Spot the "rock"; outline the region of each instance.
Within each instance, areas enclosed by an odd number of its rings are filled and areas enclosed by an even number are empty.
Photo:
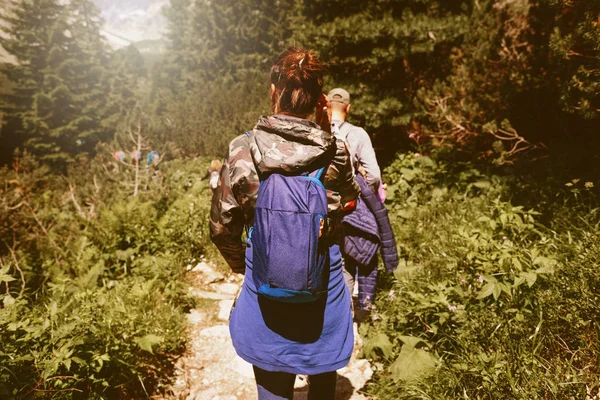
[[[338,375],[336,399],[367,400],[371,398],[355,392],[357,392],[364,387],[373,374],[370,363],[365,359],[358,359],[357,357],[361,346],[357,342],[362,342],[357,330],[357,324],[354,322],[355,334],[355,348],[349,364],[343,368],[338,370]]]
[[[190,295],[200,298],[204,299],[215,300],[220,300],[233,299],[234,295],[225,294],[206,291],[190,288]]]
[[[200,275],[201,276],[201,280],[203,284],[208,284],[224,280],[225,278],[223,274],[215,270],[212,265],[204,261],[202,261],[194,267],[191,271]]]
[[[234,300],[223,300],[219,302],[219,308],[218,319],[222,321],[228,321],[234,302]]]
[[[200,260],[199,264],[190,269],[191,284],[190,295],[214,301],[203,301],[198,309],[190,311],[187,316],[189,323],[187,333],[189,338],[187,352],[177,362],[168,400],[248,400],[257,398],[257,392],[252,365],[240,358],[236,353],[230,337],[227,322],[236,295],[243,282],[243,275],[231,274],[224,276],[205,260]],[[336,400],[366,400],[370,397],[356,393],[374,374],[367,360],[357,360],[356,357],[361,346],[361,340],[355,323],[355,349],[349,365],[338,371]],[[305,376],[296,376],[294,400],[306,400],[308,393],[308,383]],[[218,320],[212,317],[218,313]],[[217,326],[209,327],[210,323]]]
[[[353,328],[354,336],[355,348],[357,347],[361,348],[363,344],[363,340],[359,332],[358,328],[358,324],[357,322],[353,322]]]
[[[202,330],[200,333],[201,336],[216,337],[229,337],[229,330],[228,326],[224,325],[218,325]]]
[[[229,275],[226,280],[227,282],[240,283],[244,280],[244,275],[235,273],[233,273]]]
[[[254,373],[252,365],[236,355],[232,360],[231,365],[231,369],[240,375],[246,378],[254,379]]]
[[[173,392],[178,396],[176,397],[182,397],[182,396],[186,389],[187,385],[187,384],[186,380],[182,377],[178,377],[175,382],[172,388]]]
[[[202,313],[195,309],[192,309],[188,315],[187,313],[187,318],[189,323],[194,324],[198,324],[205,320],[206,316],[204,313]]]
[[[372,376],[373,372],[368,361],[364,359],[353,359],[348,366],[343,368],[338,371],[339,375],[347,379],[350,383],[354,391],[357,391],[364,387],[367,382]]]
[[[212,388],[210,389],[202,389],[198,388],[192,391],[191,391],[189,395],[187,396],[186,400],[210,400],[214,397],[215,393],[215,392]]]
[[[234,296],[236,295],[240,287],[241,286],[235,283],[223,283],[216,286],[216,291],[219,293]]]

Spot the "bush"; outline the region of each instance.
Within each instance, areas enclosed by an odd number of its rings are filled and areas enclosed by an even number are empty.
[[[450,167],[443,162],[404,154],[387,169],[388,180],[397,189],[389,205],[397,239],[403,259],[393,278],[384,276],[371,323],[360,327],[366,339],[363,354],[374,362],[378,372],[368,391],[383,398],[563,398],[579,399],[600,390],[596,356],[598,341],[597,275],[598,247],[595,230],[573,224],[545,227],[537,221],[539,213],[510,203],[509,188],[504,179],[477,171],[467,164]]]
[[[51,296],[33,305],[24,300],[8,301],[4,298],[5,307],[1,310],[0,326],[3,346],[0,361],[3,367],[0,373],[0,392],[5,398],[24,397],[32,393],[50,395],[54,398],[62,397],[89,398],[130,398],[148,395],[160,382],[164,382],[166,373],[171,369],[175,356],[181,352],[185,343],[185,320],[176,301],[170,300],[163,295],[163,284],[158,281],[143,282],[138,279],[126,279],[105,287],[81,288],[64,283],[52,285]]]
[[[42,185],[36,175],[20,172],[18,184],[5,184],[0,201],[10,212],[0,217],[1,227],[18,226],[20,236],[11,243],[5,229],[0,230],[0,238],[6,246],[0,251],[0,398],[42,397],[53,398],[141,398],[161,391],[168,382],[174,362],[185,348],[185,311],[193,304],[187,293],[185,266],[204,255],[209,243],[208,230],[209,191],[204,177],[208,163],[205,159],[161,163],[159,173],[164,177],[156,188],[144,191],[137,197],[129,197],[120,191],[120,176],[112,174],[113,180],[102,180],[103,196],[97,194],[93,203],[78,199],[81,193],[95,193],[94,187],[64,193],[63,177]],[[28,207],[14,207],[23,197],[27,193]],[[4,171],[6,183],[13,182],[12,171]],[[86,180],[78,177],[81,186]]]

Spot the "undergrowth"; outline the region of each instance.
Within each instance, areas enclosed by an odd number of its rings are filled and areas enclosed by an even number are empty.
[[[497,175],[480,171],[469,164],[451,165],[422,156],[408,154],[399,156],[386,172],[391,191],[388,204],[402,261],[394,275],[383,275],[371,323],[361,325],[360,333],[366,338],[363,354],[375,364],[374,379],[366,391],[382,399],[416,398],[429,399],[590,399],[599,394],[600,384],[598,353],[600,343],[598,321],[600,317],[599,301],[600,221],[597,209],[572,197],[572,185],[567,186],[552,208],[552,217],[544,225],[539,222],[544,217],[536,210],[512,203],[515,183]]]
[[[24,168],[17,172],[4,170],[2,200],[10,212],[2,216],[2,227],[9,226],[18,234],[12,242],[2,237],[9,252],[0,258],[0,398],[69,398],[118,399],[145,398],[164,391],[169,382],[174,363],[185,347],[185,312],[194,304],[186,292],[185,267],[197,262],[210,251],[208,229],[209,191],[204,177],[208,163],[204,160],[162,162],[160,168],[144,170],[149,180],[138,197],[133,197],[119,185],[129,179],[126,173],[110,169],[109,179],[101,181],[98,174],[93,177],[95,188],[87,186],[83,178],[69,196],[63,195],[61,181],[39,181]],[[94,206],[76,208],[85,201]],[[17,205],[27,200],[27,207]],[[37,196],[25,197],[28,192]]]

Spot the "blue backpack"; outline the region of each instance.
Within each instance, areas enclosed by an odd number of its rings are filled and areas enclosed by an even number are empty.
[[[321,168],[313,173],[291,176],[273,173],[261,180],[255,207],[254,225],[249,230],[248,238],[253,251],[253,279],[258,293],[272,300],[293,303],[304,303],[316,301],[321,295],[327,291],[329,271],[329,249],[322,237],[326,230],[327,214],[327,199],[326,190],[321,180],[325,169]]]

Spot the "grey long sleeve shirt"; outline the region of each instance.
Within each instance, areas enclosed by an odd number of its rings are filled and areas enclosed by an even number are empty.
[[[355,126],[347,122],[343,122],[338,120],[332,120],[332,132],[337,137],[342,139],[347,143],[353,164],[355,168],[362,167],[366,174],[366,182],[375,194],[378,192],[381,181],[381,173],[372,144],[371,140],[368,134],[363,128]]]

